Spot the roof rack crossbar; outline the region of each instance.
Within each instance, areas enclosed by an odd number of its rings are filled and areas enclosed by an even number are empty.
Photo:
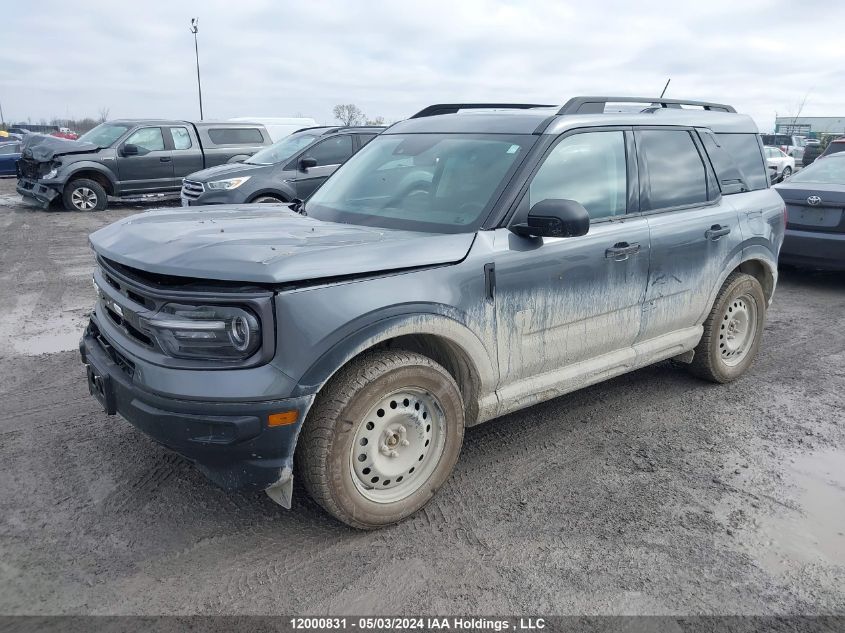
[[[649,103],[652,107],[667,108],[680,108],[684,106],[697,106],[708,111],[717,111],[735,113],[735,108],[731,105],[699,101],[646,97],[621,97],[599,96],[583,96],[570,98],[558,111],[559,115],[572,114],[598,114],[603,113],[607,103]]]
[[[465,103],[461,104],[452,103],[448,104],[436,104],[426,107],[409,118],[420,118],[445,114],[452,114],[464,109],[526,109],[548,107],[554,107],[553,105],[541,104],[499,103]]]

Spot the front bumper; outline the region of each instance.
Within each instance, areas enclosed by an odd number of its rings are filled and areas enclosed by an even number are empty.
[[[247,401],[239,402],[199,401],[160,396],[138,386],[133,380],[136,370],[133,363],[110,344],[92,320],[80,342],[80,354],[86,367],[89,391],[100,403],[108,415],[118,414],[156,441],[193,462],[210,480],[227,490],[241,489],[262,490],[286,486],[285,496],[289,499],[294,450],[299,431],[313,401],[314,395],[271,401]],[[272,427],[268,425],[268,415],[292,410],[297,410],[296,423]]]
[[[180,192],[180,197],[182,206],[196,206],[222,204],[244,204],[252,192],[244,190],[240,187],[233,190],[210,190],[206,189],[197,197],[190,197]]]
[[[54,185],[46,185],[31,179],[20,177],[17,182],[16,190],[18,194],[35,202],[44,208],[47,208],[55,198],[61,195],[61,189],[57,189]],[[59,188],[61,184],[56,183]]]
[[[827,233],[787,229],[779,257],[779,262],[799,266],[839,271],[845,270],[845,233]]]

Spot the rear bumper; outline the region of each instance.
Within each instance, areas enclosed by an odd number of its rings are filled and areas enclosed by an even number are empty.
[[[802,231],[787,228],[783,245],[780,252],[779,262],[799,266],[831,270],[845,270],[845,233],[829,233]]]
[[[52,186],[42,184],[37,181],[30,179],[20,177],[17,182],[16,191],[22,196],[32,201],[45,208],[47,208],[54,199],[61,195],[61,190],[57,189]]]
[[[240,489],[264,490],[271,486],[290,482],[297,436],[313,400],[313,395],[270,401],[227,402],[182,400],[150,393],[134,384],[125,359],[105,339],[94,324],[90,324],[80,342],[80,354],[86,367],[89,391],[100,403],[108,415],[118,414],[153,439],[191,461],[213,482],[227,490]],[[283,426],[268,427],[268,415],[291,410],[298,411],[297,422]]]

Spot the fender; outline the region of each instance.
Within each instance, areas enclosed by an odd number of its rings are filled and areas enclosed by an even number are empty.
[[[266,195],[272,195],[284,198],[288,202],[292,201],[296,196],[295,192],[292,187],[278,186],[276,187],[264,187],[250,194],[249,198],[245,202],[249,203],[261,196]]]
[[[716,284],[712,290],[708,299],[706,310],[700,317],[698,322],[703,323],[713,306],[719,291],[724,284],[728,276],[745,263],[754,262],[762,264],[772,277],[773,281],[771,294],[768,299],[768,308],[771,304],[778,277],[777,267],[771,257],[771,252],[767,247],[759,246],[756,248],[743,248],[741,259],[736,265],[727,267],[720,275]]]
[[[449,316],[431,312],[424,313],[414,312],[394,315],[369,315],[378,318],[344,337],[311,365],[297,382],[291,397],[317,392],[341,368],[356,356],[384,341],[403,335],[433,335],[446,340],[460,348],[472,364],[477,379],[478,411],[478,422],[494,417],[499,404],[495,391],[498,380],[498,366],[479,338],[469,327]]]
[[[107,178],[111,185],[114,195],[119,195],[119,189],[116,177],[112,170],[100,163],[95,161],[81,161],[71,163],[66,166],[67,172],[61,175],[55,180],[56,184],[61,184],[63,188],[79,171],[95,171]]]

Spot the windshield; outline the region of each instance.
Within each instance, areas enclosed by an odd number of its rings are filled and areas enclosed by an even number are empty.
[[[845,155],[840,155],[818,160],[795,174],[789,179],[788,183],[799,182],[803,182],[823,184],[836,184],[845,185]]]
[[[129,126],[116,124],[104,123],[97,126],[86,133],[79,137],[78,141],[88,142],[101,147],[109,147],[129,129]]]
[[[529,135],[434,134],[380,135],[354,156],[318,189],[307,203],[307,214],[322,220],[354,224],[440,233],[474,232],[478,228],[528,150],[539,137]]]
[[[311,133],[302,133],[300,134],[293,134],[270,146],[257,152],[244,162],[252,164],[266,165],[280,163],[290,158],[301,149],[312,143],[319,135]]]

